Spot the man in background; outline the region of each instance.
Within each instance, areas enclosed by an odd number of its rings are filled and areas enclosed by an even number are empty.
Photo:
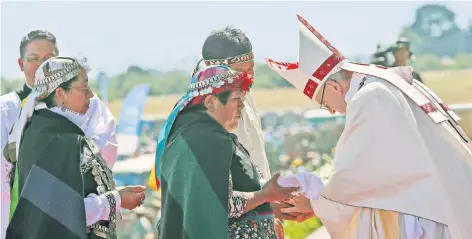
[[[202,53],[203,61],[207,66],[212,65],[226,65],[235,71],[244,72],[254,75],[254,55],[251,42],[245,33],[239,29],[231,27],[225,27],[225,28],[213,31],[206,39],[202,48]],[[268,161],[265,150],[264,136],[262,131],[261,122],[257,110],[256,104],[251,93],[246,94],[245,106],[242,111],[242,116],[235,133],[240,141],[249,152],[254,163],[259,169],[265,182],[271,178],[271,174]],[[279,219],[275,219],[276,231],[280,239],[283,238],[283,226]],[[278,218],[283,217],[278,209],[280,205],[276,203],[271,204]],[[286,219],[290,219],[288,214]],[[257,79],[255,81],[257,85]]]
[[[51,57],[58,55],[58,51],[55,37],[51,32],[40,30],[34,30],[23,37],[20,44],[20,56],[18,59],[18,63],[21,70],[25,74],[26,81],[22,88],[17,91],[11,92],[0,97],[1,122],[1,148],[0,152],[1,156],[1,192],[2,196],[1,203],[1,238],[5,238],[5,231],[8,225],[9,220],[10,202],[10,177],[12,165],[3,155],[3,150],[8,142],[8,136],[15,122],[18,118],[21,110],[22,104],[31,91],[31,89],[34,84],[34,76],[36,71],[40,64]]]
[[[392,48],[391,51],[393,52],[395,60],[393,67],[407,66],[409,65],[409,61],[411,58],[413,54],[411,50],[411,45],[410,41],[406,38],[402,37],[397,40],[395,44]],[[413,78],[423,83],[423,81],[419,73],[415,71],[413,71]]]

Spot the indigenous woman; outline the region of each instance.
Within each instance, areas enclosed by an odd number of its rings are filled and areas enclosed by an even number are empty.
[[[219,238],[250,238],[277,239],[274,229],[274,215],[269,202],[286,200],[296,188],[283,188],[277,184],[278,173],[261,188],[261,175],[257,167],[252,163],[249,153],[232,132],[237,128],[243,106],[244,99],[252,84],[252,76],[245,73],[236,72],[225,66],[210,66],[199,71],[192,79],[188,91],[175,107],[161,130],[159,138],[156,165],[161,173],[159,181],[162,182],[162,205],[161,220],[158,226],[160,239],[192,238],[196,239]]]
[[[119,210],[123,208],[132,209],[139,205],[145,197],[142,187],[127,187],[116,190],[112,172],[105,162],[95,141],[84,134],[84,128],[89,119],[85,115],[89,107],[93,93],[89,86],[87,74],[89,69],[84,58],[53,57],[41,64],[35,75],[35,84],[25,104],[18,121],[14,126],[12,134],[16,150],[9,156],[17,159],[15,180],[18,184],[18,190],[13,192],[18,199],[5,238],[116,238],[116,223],[120,217]]]

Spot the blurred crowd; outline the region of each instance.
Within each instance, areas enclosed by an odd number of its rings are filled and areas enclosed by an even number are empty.
[[[331,171],[331,162],[335,145],[344,127],[344,116],[310,117],[307,112],[297,113],[291,111],[278,114],[266,113],[262,118],[265,143],[265,148],[272,172],[280,171],[284,174],[293,173],[301,169],[317,172],[324,171],[327,177]]]

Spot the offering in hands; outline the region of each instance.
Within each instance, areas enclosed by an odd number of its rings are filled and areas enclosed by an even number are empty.
[[[310,172],[306,171],[300,171],[298,173],[278,178],[278,184],[284,187],[299,187],[301,192],[303,192],[307,198],[314,200],[318,199],[324,187],[324,185],[320,178]]]

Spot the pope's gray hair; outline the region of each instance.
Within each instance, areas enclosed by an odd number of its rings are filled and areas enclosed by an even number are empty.
[[[331,74],[328,78],[328,80],[337,81],[339,81],[348,80],[349,78],[347,74],[347,71],[345,70],[341,70],[333,74]]]

